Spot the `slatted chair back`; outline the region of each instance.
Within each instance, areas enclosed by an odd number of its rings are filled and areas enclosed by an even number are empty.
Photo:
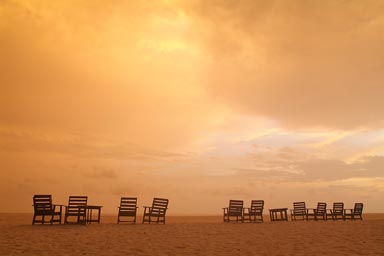
[[[165,215],[168,205],[169,200],[168,199],[160,198],[154,198],[153,201],[151,209],[151,215],[157,215],[157,214],[161,215]]]
[[[343,213],[344,209],[344,203],[342,202],[334,202],[333,205],[333,212],[336,213]]]
[[[252,200],[251,203],[251,212],[255,212],[258,213],[263,212],[264,204],[264,200]]]
[[[120,206],[117,208],[119,208],[118,217],[117,223],[124,222],[131,222],[136,223],[137,203],[137,198],[135,197],[121,197]],[[123,219],[122,217],[128,217]]]
[[[146,222],[150,223],[154,221],[157,223],[161,223],[165,224],[165,217],[168,206],[169,201],[168,199],[160,198],[154,198],[153,200],[152,207],[144,206],[144,211],[142,223],[146,223]]]
[[[69,200],[67,210],[67,212],[69,215],[76,216],[80,213],[84,213],[85,214],[87,203],[88,196],[69,196]]]
[[[52,214],[53,209],[52,202],[52,196],[50,195],[34,195],[33,200],[34,211],[36,215],[48,215]]]
[[[34,214],[32,222],[32,224],[39,223],[43,224],[47,223],[54,224],[52,223],[57,223],[61,224],[62,206],[63,205],[54,205],[52,202],[52,196],[50,195],[34,195],[33,200]],[[47,222],[45,219],[47,216],[49,219]],[[41,219],[40,220],[36,217],[41,217]]]
[[[302,220],[308,219],[306,205],[305,207],[305,202],[294,202],[293,205],[293,209],[289,210],[291,211],[291,220],[296,220],[296,216],[301,217]]]
[[[361,215],[363,211],[363,203],[355,203],[354,207],[354,211],[353,211],[355,215]]]
[[[69,196],[69,199],[68,204],[66,207],[65,215],[65,219],[64,221],[66,224],[71,222],[68,221],[68,217],[72,216],[76,216],[78,221],[74,222],[78,224],[82,223],[84,224],[86,223],[87,203],[88,197],[86,196]]]
[[[322,215],[326,213],[326,210],[327,204],[323,202],[318,202],[316,210],[317,214],[318,215]]]
[[[305,216],[306,212],[306,207],[305,202],[294,202],[293,205],[294,207],[293,211],[294,215],[300,215],[300,216],[304,214]]]
[[[137,207],[137,198],[131,197],[121,197],[120,205],[119,208],[119,212],[124,213],[130,214],[128,213],[136,213]]]
[[[333,204],[333,208],[331,212],[332,212],[332,219],[335,220],[341,219],[345,220],[344,207],[344,203],[340,202],[334,202]]]
[[[228,210],[228,214],[232,216],[241,216],[243,211],[243,200],[230,200]]]

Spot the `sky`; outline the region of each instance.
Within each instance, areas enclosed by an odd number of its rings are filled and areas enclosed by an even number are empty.
[[[357,202],[364,202],[366,212],[384,212],[384,2],[379,0],[352,1],[256,0],[192,0],[114,1],[88,0],[51,1],[47,0],[0,0],[0,212],[32,212],[32,198],[34,194],[52,194],[54,203],[66,204],[70,195],[88,195],[90,204],[103,205],[103,212],[115,214],[121,196],[138,196],[138,206],[150,205],[153,197],[170,198],[169,215],[220,215],[230,199],[242,199],[247,207],[252,199],[265,199],[265,208],[292,207],[293,201],[305,201],[308,207],[315,207],[318,202],[344,202],[347,209]]]

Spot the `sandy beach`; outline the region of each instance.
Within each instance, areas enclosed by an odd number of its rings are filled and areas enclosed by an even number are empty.
[[[364,214],[364,221],[307,221],[269,222],[268,216],[265,223],[223,223],[221,216],[206,216],[196,217],[168,216],[166,225],[115,224],[116,216],[102,216],[102,224],[80,225],[31,225],[31,214],[0,214],[0,255],[322,255],[326,254],[337,255],[384,255],[384,214]]]

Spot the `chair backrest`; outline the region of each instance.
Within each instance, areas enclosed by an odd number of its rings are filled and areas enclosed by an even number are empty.
[[[167,209],[169,200],[168,199],[160,198],[154,198],[153,201],[151,211],[154,214],[165,214],[165,213]]]
[[[227,210],[231,213],[242,213],[243,209],[243,200],[230,200],[229,205],[229,209]]]
[[[318,202],[317,207],[317,213],[320,214],[324,214],[326,211],[327,204],[323,202]]]
[[[358,215],[362,214],[363,208],[363,203],[355,203],[354,210],[354,214],[358,214]]]
[[[69,196],[69,200],[68,204],[67,213],[72,214],[70,213],[77,214],[80,212],[80,213],[85,214],[86,210],[88,196]]]
[[[37,213],[40,213],[52,211],[53,207],[52,206],[52,196],[50,195],[34,195],[33,200],[34,211]]]
[[[253,211],[262,212],[264,207],[264,200],[252,200],[251,203],[251,211]]]
[[[338,212],[343,212],[344,208],[344,203],[342,202],[334,202],[333,205],[333,211]]]
[[[306,213],[306,207],[305,202],[294,202],[293,204],[294,210],[293,208],[294,213]]]
[[[120,205],[119,210],[121,211],[132,212],[136,212],[137,208],[137,198],[129,197],[121,197]]]

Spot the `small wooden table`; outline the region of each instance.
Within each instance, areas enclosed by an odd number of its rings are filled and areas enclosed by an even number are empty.
[[[288,208],[276,208],[274,209],[269,209],[270,213],[270,220],[273,221],[288,221],[288,216],[287,212]]]
[[[88,224],[92,224],[90,223],[94,222],[100,223],[101,210],[102,206],[88,205],[87,204],[86,210],[87,208],[87,212],[86,223]],[[92,214],[93,210],[97,210],[97,218],[95,219],[92,218]]]

